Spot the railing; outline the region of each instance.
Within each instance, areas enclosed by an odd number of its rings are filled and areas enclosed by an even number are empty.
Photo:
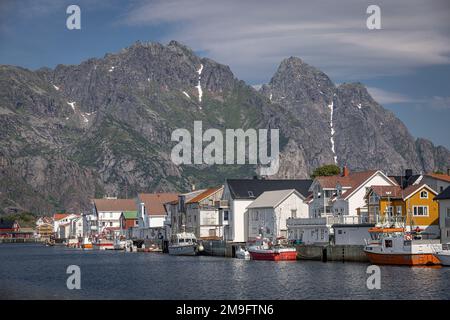
[[[327,223],[327,219],[325,218],[288,218],[287,220],[287,224],[288,226],[305,225],[326,225]]]
[[[229,206],[229,201],[227,200],[217,200],[219,201],[215,201],[215,207],[218,208],[228,208]]]

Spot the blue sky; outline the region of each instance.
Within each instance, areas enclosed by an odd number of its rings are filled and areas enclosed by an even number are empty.
[[[450,21],[450,4],[444,0],[420,0],[374,1],[348,0],[297,1],[239,0],[220,1],[210,0],[164,0],[153,1],[85,0],[75,1],[53,0],[2,0],[0,4],[0,63],[23,66],[32,69],[60,64],[77,64],[90,57],[102,57],[105,53],[118,51],[138,40],[166,43],[173,39],[188,45],[199,54],[230,66],[237,77],[253,85],[268,82],[283,58],[297,56],[327,73],[335,83],[359,81],[365,84],[378,102],[395,113],[407,126],[414,136],[427,138],[450,149]],[[75,3],[81,7],[81,30],[67,30],[66,25],[66,7]],[[381,7],[381,30],[367,30],[366,25],[366,9],[372,3]]]

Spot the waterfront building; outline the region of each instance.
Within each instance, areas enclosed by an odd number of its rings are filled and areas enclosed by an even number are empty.
[[[433,199],[438,202],[439,210],[439,219],[441,235],[441,243],[450,243],[450,186],[449,186]]]
[[[76,214],[62,213],[55,213],[53,216],[53,230],[55,234],[56,238],[62,239],[66,239],[70,237],[71,235],[71,229],[70,225],[72,220],[80,217],[81,216]]]
[[[165,203],[176,200],[178,198],[178,194],[174,193],[140,193],[137,198],[138,208],[138,225],[136,229],[133,229],[133,237],[140,239],[159,239],[164,233],[164,222],[167,217],[166,211],[164,207]]]
[[[223,238],[223,226],[221,222],[222,220],[219,213],[219,209],[216,203],[221,199],[223,192],[223,186],[212,188],[207,189],[186,202],[186,232],[190,232],[194,233],[197,239],[222,240]]]
[[[260,179],[256,177],[253,179],[226,179],[222,198],[218,205],[221,212],[220,214],[223,218],[224,232],[224,240],[237,243],[243,243],[247,241],[248,237],[248,228],[245,222],[248,216],[247,207],[257,198],[263,193],[267,191],[286,190],[294,189],[306,199],[309,194],[308,190],[313,180],[305,179],[270,180]]]
[[[98,231],[97,231],[100,236],[109,236],[120,235],[121,229],[120,218],[123,212],[136,210],[136,204],[135,200],[131,199],[104,198],[102,199],[92,199],[93,209],[93,213],[95,216],[97,221]]]
[[[17,234],[20,230],[20,226],[18,222],[16,221],[5,220],[2,218],[0,218],[0,238],[15,238]]]
[[[373,185],[368,189],[365,197],[370,217],[371,216],[377,217],[377,222],[382,224],[387,223],[396,223],[400,225],[404,225],[408,231],[414,230],[418,228],[422,230],[423,236],[434,239],[440,237],[439,218],[438,204],[433,198],[438,194],[431,187],[424,183],[410,185],[404,189],[399,186],[385,186]]]
[[[447,174],[437,173],[429,173],[424,175],[422,181],[421,181],[429,186],[433,189],[438,193],[440,193],[450,186],[450,169],[447,169]]]
[[[54,234],[53,229],[53,217],[43,216],[39,217],[36,221],[36,231],[37,237],[41,238],[50,239],[53,235]]]
[[[167,214],[165,224],[164,223],[165,229],[164,236],[166,240],[170,240],[174,234],[186,231],[187,223],[187,211],[186,204],[192,199],[193,199],[201,194],[207,190],[204,189],[195,190],[194,186],[192,191],[185,193],[179,194],[177,199],[166,203],[165,207],[165,211]]]
[[[132,238],[133,236],[133,229],[137,228],[138,226],[138,212],[136,211],[126,211],[124,212],[123,212],[120,219],[121,221],[121,228],[123,233],[126,237],[127,238]]]
[[[344,244],[363,244],[362,239],[369,227],[374,226],[375,218],[368,215],[367,208],[364,197],[367,188],[374,184],[392,186],[397,185],[396,181],[386,176],[381,170],[374,170],[358,172],[350,172],[348,168],[344,167],[341,175],[327,176],[316,177],[308,190],[313,194],[310,198],[306,199],[309,205],[309,218],[288,219],[289,239],[304,244],[329,244],[331,235],[335,244],[341,242]],[[335,236],[335,230],[334,225],[338,233],[337,239]]]
[[[253,241],[262,233],[266,236],[276,238],[281,237],[287,239],[288,233],[286,221],[290,218],[308,218],[308,206],[305,202],[305,197],[293,188],[287,190],[265,191],[247,207],[248,213],[248,241]]]

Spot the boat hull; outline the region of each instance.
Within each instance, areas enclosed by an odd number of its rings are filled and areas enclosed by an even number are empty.
[[[443,266],[450,266],[450,255],[448,254],[440,254],[438,253],[434,255],[439,259],[439,260]]]
[[[169,255],[174,255],[191,256],[195,256],[197,253],[196,246],[194,245],[191,245],[187,246],[170,246],[168,247]]]
[[[85,249],[93,249],[93,244],[89,243],[85,244],[82,244],[82,248]]]
[[[265,252],[261,250],[257,250],[259,251],[249,251],[251,259],[254,260],[280,261],[293,261],[297,259],[297,252],[292,250],[286,251],[280,251],[269,250]]]
[[[114,250],[114,243],[112,242],[108,243],[95,243],[93,246],[94,249],[103,250]]]
[[[432,254],[386,254],[369,252],[365,251],[366,254],[369,260],[372,264],[389,265],[397,265],[416,266],[437,265],[441,264],[440,260]]]

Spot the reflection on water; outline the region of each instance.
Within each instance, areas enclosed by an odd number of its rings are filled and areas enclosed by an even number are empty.
[[[213,257],[176,257],[162,254],[142,253],[129,253],[109,251],[84,251],[62,247],[47,247],[35,245],[2,244],[0,248],[0,298],[25,299],[35,298],[46,299],[237,299],[450,299],[450,268],[417,268],[390,266],[381,266],[381,290],[369,290],[366,286],[368,264],[355,263],[303,261],[291,262],[251,261]],[[67,290],[66,285],[67,276],[66,267],[73,264],[81,267],[81,290]]]

